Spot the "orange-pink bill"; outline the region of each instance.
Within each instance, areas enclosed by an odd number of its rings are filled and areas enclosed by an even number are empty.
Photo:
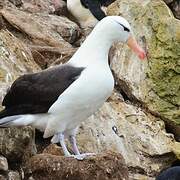
[[[130,48],[131,49],[134,51],[141,60],[145,59],[146,55],[145,49],[144,51],[143,48],[139,46],[137,42],[133,36],[130,36],[128,39],[127,44]]]

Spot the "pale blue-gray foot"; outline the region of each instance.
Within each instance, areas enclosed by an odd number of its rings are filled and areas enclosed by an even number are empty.
[[[58,142],[56,141],[60,142],[60,144],[63,150],[65,156],[68,157],[74,157],[75,159],[82,160],[87,157],[90,156],[96,155],[94,154],[96,153],[85,153],[81,154],[79,151],[78,147],[77,146],[75,135],[70,135],[69,138],[68,138],[72,146],[72,150],[74,154],[71,154],[68,150],[66,145],[65,142],[64,134],[63,133],[59,133],[55,135],[52,140],[53,143]]]

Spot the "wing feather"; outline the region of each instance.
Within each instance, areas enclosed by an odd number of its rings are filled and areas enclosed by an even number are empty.
[[[28,74],[22,76],[15,80],[11,87],[5,96],[2,105],[6,107],[5,108],[3,115],[4,117],[8,115],[27,114],[32,113],[30,114],[39,113],[43,113],[47,112],[50,107],[64,91],[66,89],[76,80],[83,70],[85,68],[79,68],[68,65],[61,65],[56,67],[48,69],[38,73]],[[2,118],[1,113],[0,114],[0,118]]]

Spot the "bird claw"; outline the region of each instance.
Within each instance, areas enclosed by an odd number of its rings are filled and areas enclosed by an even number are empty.
[[[78,160],[82,160],[89,156],[93,156],[97,154],[93,153],[82,153],[84,154],[72,155],[68,155],[68,157],[72,157]]]

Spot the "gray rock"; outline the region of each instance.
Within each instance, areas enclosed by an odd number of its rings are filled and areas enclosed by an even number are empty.
[[[67,13],[67,9],[66,4],[63,0],[35,0],[37,1],[31,0],[23,0],[23,3],[22,8],[25,12],[26,11],[33,13],[43,13],[50,14],[55,13],[59,15],[65,15]]]
[[[139,0],[133,1],[118,0],[109,7],[109,15],[122,15],[129,21],[132,26],[132,29],[139,43],[148,53],[147,60],[143,61],[139,60],[138,58],[128,47],[121,44],[116,45],[117,51],[115,52],[111,62],[111,66],[113,70],[120,88],[124,91],[127,96],[135,103],[140,102],[145,105],[145,109],[149,109],[152,113],[164,120],[168,128],[175,136],[175,138],[180,140],[180,118],[179,114],[180,98],[179,84],[180,80],[179,72],[180,46],[180,35],[179,31],[180,27],[180,22],[176,19],[163,1],[159,1],[151,0],[153,1],[146,0],[139,4]]]
[[[11,8],[7,8],[9,9],[5,9],[1,10],[1,13],[4,18],[13,26],[23,32],[27,34],[31,37],[34,42],[39,42],[40,45],[44,44],[56,47],[65,48],[69,48],[72,46],[68,43],[73,43],[77,38],[79,34],[79,28],[76,24],[64,17],[52,15],[40,13],[30,13],[21,11],[17,9]]]
[[[172,2],[169,6],[172,11],[174,15],[177,19],[180,19],[180,1],[178,0],[174,0],[173,3]]]
[[[6,176],[0,174],[0,180],[7,180]]]
[[[164,0],[165,3],[168,4],[172,3],[174,1],[172,0]]]
[[[35,71],[33,72],[40,70],[40,69],[36,63],[34,62],[30,49],[23,43],[14,36],[10,32],[5,30],[1,30],[0,35],[0,88],[0,102],[2,102],[4,96],[8,88],[15,79],[19,76],[25,73],[29,73]],[[0,109],[2,108],[1,106]]]
[[[36,151],[34,141],[34,132],[32,128],[28,127],[23,127],[25,128],[5,128],[1,129],[0,134],[0,153],[7,158],[9,162],[13,163],[14,162],[19,162],[25,159],[27,159],[34,154],[35,154]]]
[[[18,7],[22,5],[23,4],[22,0],[10,0],[8,1],[14,4],[14,5]]]
[[[80,28],[73,22],[64,17],[42,13],[30,13],[21,11],[13,8],[8,9],[3,9],[1,12],[2,16],[16,29],[20,30],[23,33],[17,33],[17,30],[13,30],[14,35],[18,37],[28,45],[32,51],[33,56],[36,62],[43,68],[45,68],[56,61],[59,57],[58,63],[60,61],[61,63],[71,57],[75,49],[70,45],[75,42],[79,36],[80,32]]]
[[[36,180],[32,177],[29,177],[28,180]]]
[[[132,105],[124,102],[119,99],[118,93],[114,93],[111,97],[108,102],[106,102],[102,108],[85,122],[81,125],[80,129],[77,139],[78,144],[81,152],[87,152],[100,153],[104,151],[109,150],[121,153],[125,160],[130,170],[128,171],[132,174],[136,175],[135,174],[140,171],[143,175],[147,175],[154,176],[161,170],[165,167],[170,166],[172,162],[176,160],[172,151],[172,146],[174,143],[174,139],[172,135],[165,132],[164,122],[139,108]]]
[[[8,180],[21,180],[19,173],[15,171],[9,171],[8,176]]]
[[[55,10],[55,12],[54,13],[58,15],[67,15],[68,14],[67,7],[66,3],[62,0],[52,0]]]
[[[7,171],[8,169],[8,163],[6,158],[2,156],[0,156],[0,170],[3,171]]]

